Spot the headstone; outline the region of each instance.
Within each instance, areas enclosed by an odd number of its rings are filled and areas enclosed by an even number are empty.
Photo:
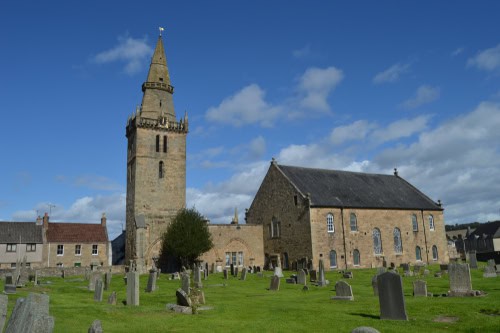
[[[18,298],[5,330],[6,333],[29,332],[37,332],[48,333],[53,331],[54,327],[54,318],[49,315],[49,296],[45,294],[37,294],[31,293],[25,298]]]
[[[96,282],[94,294],[94,301],[102,302],[103,292],[104,288],[104,284],[102,280],[97,280]]]
[[[399,320],[409,320],[406,312],[402,280],[401,276],[398,275],[391,272],[387,272],[377,276],[380,310],[380,319]]]
[[[212,263],[211,266],[211,272],[209,273],[214,274],[216,273],[216,267],[215,263]]]
[[[403,269],[403,273],[404,273],[406,277],[406,273],[410,274],[411,273],[410,269],[410,265],[407,263],[403,263],[400,265]]]
[[[483,276],[484,278],[488,278],[497,277],[497,274],[494,266],[487,265],[489,266],[485,266]]]
[[[200,268],[198,265],[194,265],[193,268],[193,282],[195,287],[198,288],[202,288],[203,286],[201,277],[201,273]]]
[[[351,333],[379,333],[381,332],[372,327],[362,326],[361,326],[352,330]]]
[[[310,282],[316,282],[317,278],[317,274],[316,270],[310,270],[309,274],[310,276]]]
[[[377,280],[378,275],[381,275],[379,274],[372,277],[372,287],[374,294],[374,296],[378,296],[379,295],[378,292],[378,282],[377,284],[378,278]]]
[[[241,280],[245,281],[246,279],[247,270],[244,266],[244,268],[242,268],[240,280]]]
[[[449,296],[463,296],[468,295],[472,292],[472,288],[470,272],[469,264],[465,264],[451,263],[448,268],[448,272],[450,287]]]
[[[84,274],[84,278],[85,280],[89,280],[90,276],[90,271],[86,266]]]
[[[343,278],[350,279],[354,278],[353,277],[353,273],[352,271],[348,271],[343,273]]]
[[[308,284],[307,283],[305,270],[304,269],[300,269],[298,272],[297,277],[297,284],[304,285]]]
[[[116,305],[117,301],[117,296],[115,291],[113,291],[108,298],[108,304],[115,305]]]
[[[6,286],[7,284],[11,285],[14,284],[13,280],[13,276],[11,274],[7,274],[5,277],[5,282]]]
[[[257,268],[254,264],[252,271],[252,273],[256,273],[257,272]]]
[[[230,270],[231,276],[234,276],[234,264],[231,264],[230,266]]]
[[[417,297],[420,296],[427,297],[427,285],[426,281],[422,280],[417,280],[413,282],[413,296]]]
[[[296,284],[296,279],[293,277],[289,277],[291,278],[286,278],[285,282],[288,284]]]
[[[259,266],[257,266],[257,272],[261,272],[261,267]]]
[[[64,269],[62,269],[61,272],[61,276],[64,280],[66,276],[66,273]]]
[[[136,271],[131,271],[127,273],[127,295],[126,302],[127,306],[138,306],[139,304],[139,273]]]
[[[237,265],[234,269],[234,277],[237,277],[238,275],[238,273],[239,269]]]
[[[188,296],[190,292],[190,277],[188,273],[182,273],[181,276],[181,288]]]
[[[146,292],[154,292],[156,289],[157,271],[154,268],[150,270]]]
[[[444,274],[448,273],[448,265],[446,264],[440,264],[440,270],[442,274]]]
[[[352,288],[349,284],[344,281],[340,280],[342,281],[338,281],[335,285],[336,296],[332,297],[333,300],[354,300],[353,294],[352,292]]]
[[[274,291],[278,291],[280,286],[280,278],[278,276],[274,275],[271,278],[270,286],[269,290]]]
[[[204,269],[207,275],[209,274],[209,265],[207,261],[205,264],[205,269]]]
[[[179,288],[178,290],[177,288],[176,295],[177,303],[178,305],[191,307],[192,303],[188,295],[183,289]]]
[[[319,278],[317,282],[317,285],[321,287],[326,285],[325,275],[324,268],[324,263],[322,259],[319,259]]]
[[[103,333],[102,325],[100,320],[94,320],[94,321],[91,325],[88,330],[88,333]]]
[[[37,286],[38,284],[38,277],[40,273],[38,270],[35,270],[34,279],[34,285]]]
[[[6,295],[0,294],[0,332],[3,332],[3,328],[5,324],[7,313],[8,300],[8,296]]]
[[[225,269],[223,271],[223,278],[227,280],[228,278],[228,271],[229,270]]]
[[[490,266],[494,267],[495,265],[495,261],[494,259],[490,259],[487,261],[487,265]]]
[[[105,280],[104,286],[104,290],[109,290],[111,283],[112,278],[112,274],[111,272],[107,272],[106,271],[105,276],[104,282]]]
[[[167,309],[175,312],[176,313],[188,314],[192,314],[193,312],[191,307],[187,306],[183,306],[176,304],[172,304],[170,303],[166,305]]]
[[[478,268],[477,263],[476,251],[473,250],[469,252],[469,257],[470,269],[476,269]]]
[[[90,277],[89,281],[88,288],[90,291],[95,291],[95,287],[96,281],[102,279],[101,273],[97,272],[93,272]]]

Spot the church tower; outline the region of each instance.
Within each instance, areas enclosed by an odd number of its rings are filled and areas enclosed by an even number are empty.
[[[126,127],[126,136],[128,140],[127,159],[126,234],[126,265],[133,259],[139,271],[143,272],[152,265],[152,258],[158,256],[161,248],[161,236],[170,222],[180,209],[185,207],[186,193],[186,138],[188,131],[188,119],[187,114],[177,122],[173,101],[174,88],[171,84],[165,54],[161,33],[160,33],[151,62],[146,81],[142,85],[143,97],[141,106],[129,117]]]

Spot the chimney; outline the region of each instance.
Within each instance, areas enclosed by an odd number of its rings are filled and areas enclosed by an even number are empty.
[[[397,168],[394,168],[394,176],[398,176],[398,172]]]
[[[48,229],[49,223],[49,216],[47,212],[45,212],[43,219],[43,225],[44,229]]]
[[[104,227],[106,227],[106,220],[107,222],[106,214],[104,213],[102,213],[101,221],[101,225]]]
[[[43,223],[43,221],[41,217],[39,215],[36,220],[36,225],[42,225]]]

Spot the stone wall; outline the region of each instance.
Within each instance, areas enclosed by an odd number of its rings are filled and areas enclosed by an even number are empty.
[[[38,271],[38,277],[63,277],[63,270],[65,278],[72,276],[84,276],[85,270],[89,270],[89,267],[73,267],[61,268],[54,267],[50,268],[37,268],[39,269],[31,268],[26,268],[23,273],[29,276],[34,276],[36,271]],[[123,265],[116,265],[118,266],[104,267],[97,267],[96,270],[102,272],[108,272],[110,268],[113,274],[125,274],[125,269]],[[9,269],[0,269],[0,276],[3,280],[6,274],[13,274],[15,270]]]

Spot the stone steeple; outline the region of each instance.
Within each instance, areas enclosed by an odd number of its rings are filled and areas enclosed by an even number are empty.
[[[154,119],[163,119],[176,122],[176,117],[172,97],[174,88],[170,85],[170,80],[162,37],[159,36],[151,62],[146,82],[142,84],[143,97],[141,109],[141,116],[145,118]]]

